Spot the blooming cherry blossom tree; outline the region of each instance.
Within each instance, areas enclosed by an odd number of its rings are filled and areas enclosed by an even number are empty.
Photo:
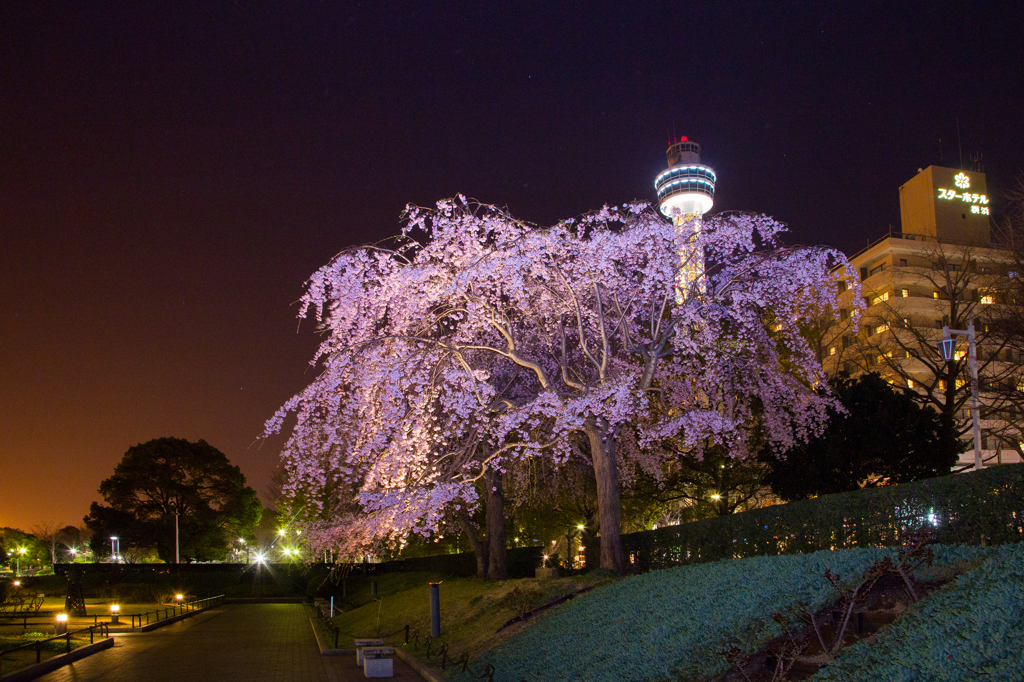
[[[659,448],[644,446],[666,438],[679,438],[699,456],[705,443],[714,443],[740,458],[746,454],[746,425],[756,412],[764,438],[782,449],[819,432],[831,400],[816,389],[825,386],[821,368],[800,331],[800,323],[835,295],[832,268],[846,261],[840,253],[824,248],[781,248],[777,241],[784,226],[765,216],[733,213],[703,219],[697,231],[691,225],[673,226],[645,203],[604,209],[542,229],[514,219],[503,210],[458,198],[437,203],[436,209],[408,208],[402,237],[395,245],[358,248],[342,252],[310,278],[299,315],[312,314],[327,334],[313,361],[322,370],[311,384],[282,407],[267,425],[267,433],[280,431],[290,413],[297,418],[283,452],[293,490],[355,489],[362,512],[342,519],[332,513],[332,500],[314,495],[321,520],[309,526],[311,540],[354,551],[376,541],[438,530],[446,514],[479,504],[476,482],[525,458],[546,457],[556,466],[570,458],[578,438],[586,440],[597,486],[602,566],[620,572],[625,568],[620,538],[620,471],[638,464],[656,473]],[[685,292],[677,288],[683,268],[701,272]],[[682,261],[681,252],[705,260],[701,268]]]

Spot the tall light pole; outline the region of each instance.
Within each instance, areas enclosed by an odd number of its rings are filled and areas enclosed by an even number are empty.
[[[972,405],[971,412],[974,448],[974,471],[981,470],[982,466],[979,407],[975,328],[971,319],[968,324],[967,330],[952,330],[947,326],[943,326],[943,339],[939,344],[940,357],[947,363],[955,359],[956,340],[952,336],[967,336],[968,343],[969,366],[971,377],[971,391]],[[955,390],[955,376],[952,378]]]
[[[111,536],[112,561],[116,563],[120,563],[119,540],[118,536]]]
[[[179,512],[177,507],[175,507],[175,562],[176,564],[180,563],[180,556],[179,533],[179,529],[178,520]]]

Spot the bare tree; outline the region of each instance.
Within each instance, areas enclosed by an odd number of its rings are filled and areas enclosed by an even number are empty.
[[[51,559],[51,564],[57,563],[58,547],[63,543],[63,522],[48,521],[36,525],[32,527],[32,534],[35,535],[41,545],[49,551]]]
[[[1021,354],[1013,352],[1010,336],[1000,330],[1000,321],[1013,317],[1017,306],[1005,294],[1010,254],[1001,249],[933,242],[922,245],[915,258],[893,267],[894,275],[884,279],[875,287],[864,286],[865,311],[853,361],[858,372],[877,372],[955,423],[962,438],[969,438],[972,430],[970,369],[967,343],[961,342],[951,362],[943,362],[936,349],[945,328],[964,330],[973,322],[976,331],[977,359],[982,408],[980,417],[983,436],[995,447],[987,459],[998,458],[1000,438],[1006,434],[1007,424],[1000,416],[1002,400],[994,389],[1021,372]]]

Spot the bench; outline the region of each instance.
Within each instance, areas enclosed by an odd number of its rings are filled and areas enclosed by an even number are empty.
[[[365,677],[393,677],[393,658],[395,651],[393,647],[377,646],[366,646],[361,649],[363,660],[363,669]]]
[[[355,643],[357,660],[357,665],[362,666],[363,664],[363,648],[368,647],[379,647],[384,645],[383,639],[375,638],[366,638],[364,639],[355,639]]]

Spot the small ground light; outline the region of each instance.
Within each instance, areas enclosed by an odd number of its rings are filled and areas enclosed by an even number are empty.
[[[56,615],[56,630],[55,634],[60,635],[67,633],[67,623],[68,617],[66,613],[61,613]]]
[[[111,616],[111,624],[119,624],[119,614],[120,608],[118,604],[113,604],[110,606]]]
[[[13,582],[13,586],[16,587],[20,587],[21,583],[17,580]]]
[[[585,528],[584,524],[579,524],[578,526],[577,524],[577,529],[583,531]]]
[[[183,595],[181,594],[176,594],[175,596],[176,600],[180,602],[183,599]]]

